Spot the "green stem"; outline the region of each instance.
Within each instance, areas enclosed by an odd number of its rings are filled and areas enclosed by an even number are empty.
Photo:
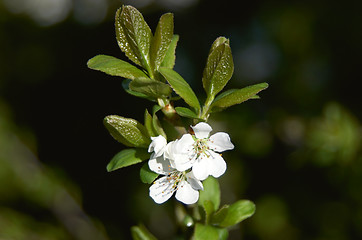
[[[187,133],[187,131],[183,125],[181,119],[174,108],[172,104],[168,99],[164,98],[158,98],[158,103],[161,108],[161,110],[164,114],[166,118],[166,120],[170,122],[174,127],[179,134],[180,136]]]
[[[214,99],[214,96],[208,96],[205,102],[205,106],[204,104],[202,111],[200,115],[200,118],[206,121],[208,120],[210,107]]]
[[[150,78],[155,80],[155,76],[154,76],[153,72],[148,64],[146,64],[146,69],[148,73]]]

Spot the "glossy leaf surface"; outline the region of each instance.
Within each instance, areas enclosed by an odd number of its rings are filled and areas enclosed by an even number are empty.
[[[141,77],[147,77],[147,75],[141,70],[134,66],[129,63],[114,57],[105,55],[98,55],[90,59],[87,63],[88,67],[94,70],[98,70],[113,76],[118,76],[130,79],[133,79]]]
[[[150,142],[150,138],[145,127],[140,123],[136,120],[115,115],[111,115],[104,118],[104,124],[108,131],[109,131],[113,138],[127,146],[134,147],[143,147],[147,148]]]
[[[210,49],[209,54],[216,48],[220,45],[223,44],[227,43],[228,44],[229,44],[229,40],[227,38],[220,36],[222,37],[218,37],[213,43]]]
[[[109,172],[141,162],[149,158],[150,154],[145,149],[139,148],[133,148],[131,149],[126,149],[121,151],[114,156],[111,160],[107,166],[107,171]]]
[[[172,90],[171,88],[168,84],[148,78],[137,78],[130,82],[129,86],[132,91],[141,93],[145,95],[156,99],[160,97],[167,97],[172,94]]]
[[[258,98],[256,94],[265,89],[268,87],[268,83],[259,83],[261,84],[257,84],[240,89],[233,89],[226,91],[215,98],[215,99],[212,104],[212,108],[226,108],[232,106],[236,104],[239,104],[249,99]]]
[[[200,105],[198,99],[193,91],[189,85],[178,73],[171,69],[163,67],[159,69],[160,72],[165,78],[169,83],[173,89],[186,103],[192,107],[198,112],[200,111]]]
[[[203,86],[207,94],[207,96],[212,98],[223,89],[232,76],[234,68],[234,66],[230,47],[229,45],[229,41],[222,37],[216,39],[212,46],[211,50],[208,57],[205,69],[204,69],[202,81],[203,82]]]
[[[163,15],[162,15],[159,21],[153,38],[151,43],[150,50],[150,57],[152,69],[155,73],[157,71],[163,61],[166,54],[168,50],[173,37],[174,25],[173,18],[173,14],[171,13],[167,13]]]
[[[115,21],[116,35],[117,40],[118,44],[121,49],[126,55],[130,60],[148,70],[150,69],[150,62],[149,51],[152,37],[152,33],[149,27],[145,21],[141,13],[135,8],[131,6],[127,5],[120,8],[116,13]]]
[[[173,35],[171,42],[163,60],[162,64],[161,62],[161,67],[165,67],[168,68],[173,69],[173,68],[175,64],[176,55],[175,54],[176,49],[178,40],[179,40],[179,35]]]

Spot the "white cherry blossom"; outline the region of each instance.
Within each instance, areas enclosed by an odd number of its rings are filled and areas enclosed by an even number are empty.
[[[149,145],[148,152],[153,152],[151,156],[151,158],[156,158],[162,155],[163,155],[164,152],[167,144],[167,140],[161,135],[160,135],[156,137],[151,137],[152,143]]]
[[[210,175],[217,178],[221,176],[226,170],[226,163],[219,153],[224,151],[233,149],[234,145],[231,143],[229,135],[227,133],[221,132],[216,133],[209,137],[210,133],[212,129],[208,123],[201,122],[192,127],[195,135],[185,134],[178,140],[169,143],[165,149],[164,154],[167,159],[169,159],[171,166],[179,171],[184,171],[191,168],[194,175],[198,180],[205,180]]]
[[[201,182],[195,178],[192,172],[179,171],[171,167],[169,160],[164,158],[161,156],[159,157],[150,159],[148,163],[150,169],[155,172],[164,176],[158,179],[153,183],[149,189],[149,195],[156,203],[160,204],[166,201],[176,192],[175,196],[177,200],[181,201],[185,204],[192,204],[197,202],[199,197],[199,190],[203,190],[203,186]]]

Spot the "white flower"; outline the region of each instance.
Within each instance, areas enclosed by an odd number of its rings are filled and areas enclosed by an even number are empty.
[[[195,135],[185,134],[178,140],[169,143],[165,149],[164,156],[170,160],[171,166],[179,171],[184,171],[191,168],[196,179],[205,180],[210,175],[217,178],[221,176],[226,170],[226,163],[219,152],[233,149],[234,145],[231,143],[229,135],[227,133],[221,132],[216,133],[209,137],[209,135],[212,129],[207,123],[201,122],[192,127]]]
[[[164,152],[167,144],[167,140],[161,135],[160,135],[156,137],[151,137],[152,141],[150,145],[149,144],[148,152],[154,152],[151,156],[151,158],[156,158],[162,155],[163,155]]]
[[[165,159],[161,156],[159,157],[150,159],[148,163],[150,169],[158,174],[165,175],[154,182],[149,189],[149,194],[153,199],[156,203],[160,204],[166,201],[176,192],[176,199],[186,204],[192,204],[198,202],[199,194],[198,190],[203,189],[202,183],[194,177],[192,171],[187,173],[184,171],[178,171],[170,166],[169,160]]]

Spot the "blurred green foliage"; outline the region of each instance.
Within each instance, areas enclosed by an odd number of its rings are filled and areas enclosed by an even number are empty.
[[[70,239],[107,239],[104,234],[100,223],[93,222],[84,212],[80,205],[80,191],[64,177],[55,171],[41,164],[33,153],[25,143],[32,145],[33,139],[28,137],[17,127],[13,123],[9,111],[4,103],[0,101],[0,109],[1,113],[0,120],[0,230],[0,239]]]
[[[230,231],[229,239],[333,239],[362,239],[362,179],[360,90],[355,86],[361,78],[360,63],[362,48],[360,31],[362,27],[361,2],[348,0],[342,3],[326,1],[306,1],[299,3],[280,1],[256,1],[244,3],[241,9],[239,0],[224,3],[209,1],[184,1],[185,5],[176,6],[169,1],[134,1],[154,30],[159,17],[166,9],[175,12],[175,33],[180,35],[175,68],[195,90],[201,84],[202,72],[210,45],[217,35],[228,37],[234,58],[235,73],[229,83],[231,88],[266,82],[270,83],[268,90],[259,95],[263,101],[250,101],[230,108],[227,113],[217,113],[209,120],[215,130],[229,132],[236,149],[223,155],[229,164],[227,174],[220,179],[222,196],[221,205],[243,198],[251,199],[257,206],[255,215]],[[102,124],[103,117],[110,114],[127,115],[142,122],[144,114],[143,109],[148,103],[125,94],[119,79],[86,69],[86,61],[100,52],[127,60],[120,52],[114,36],[114,12],[120,5],[118,1],[78,1],[77,5],[70,4],[72,0],[60,1],[66,3],[50,22],[45,14],[36,17],[33,6],[21,5],[24,1],[17,0],[18,8],[3,0],[0,6],[0,239],[91,239],[87,232],[96,239],[104,239],[103,228],[111,239],[130,239],[129,227],[142,221],[159,239],[170,239],[175,233],[173,201],[158,207],[148,196],[148,186],[139,182],[138,167],[115,173],[106,173],[106,165],[115,152],[123,149],[109,137]],[[72,231],[70,225],[80,223],[78,231]]]

